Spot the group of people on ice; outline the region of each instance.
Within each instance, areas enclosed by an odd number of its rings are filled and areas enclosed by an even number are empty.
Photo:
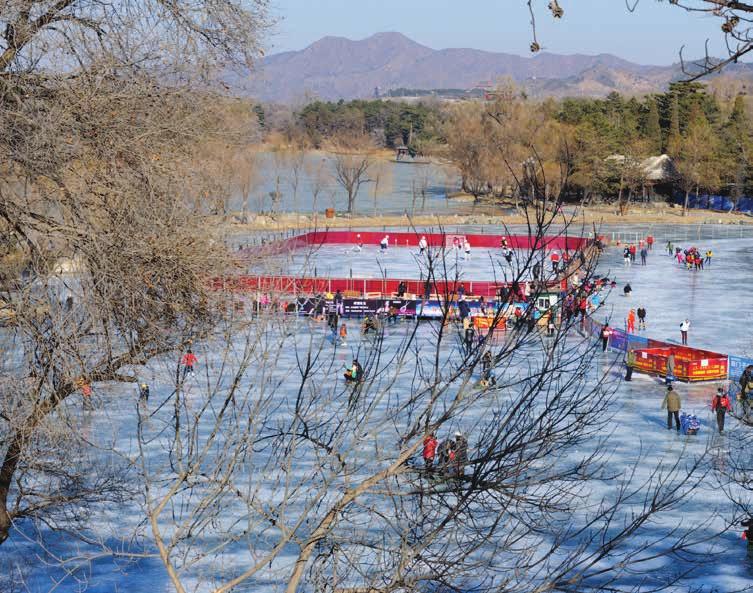
[[[685,249],[678,246],[673,246],[671,242],[667,242],[667,248],[668,254],[676,259],[678,264],[683,266],[689,270],[704,270],[704,264],[710,265],[714,255],[711,249],[706,250],[705,254],[695,246]]]
[[[681,429],[682,419],[680,415],[682,404],[680,396],[671,383],[667,387],[661,408],[667,410],[667,429],[670,430],[674,427],[678,433]],[[711,412],[715,417],[719,434],[723,434],[725,424],[726,414],[732,412],[732,407],[729,396],[723,387],[719,387],[713,397],[710,403]],[[692,434],[701,426],[698,422],[695,429]],[[687,434],[687,424],[683,428]],[[692,415],[685,415],[689,417]]]
[[[636,257],[640,254],[641,265],[643,266],[647,265],[648,252],[652,249],[653,243],[653,237],[649,237],[645,240],[640,240],[637,246],[633,244],[626,245],[623,250],[623,263],[625,267],[629,267],[636,262]],[[651,239],[650,243],[647,241]]]
[[[453,438],[448,438],[440,442],[437,437],[435,432],[431,432],[424,438],[423,443],[422,457],[426,471],[431,472],[437,471],[449,476],[462,476],[468,461],[468,442],[466,438],[460,431],[455,431]]]

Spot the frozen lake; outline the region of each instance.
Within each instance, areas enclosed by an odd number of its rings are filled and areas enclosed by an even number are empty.
[[[229,203],[230,209],[240,211],[245,200],[247,212],[287,211],[309,213],[313,211],[323,213],[326,208],[334,208],[339,211],[347,210],[347,194],[335,180],[334,156],[323,152],[289,153],[283,151],[260,153],[255,156],[254,168],[265,173],[258,181],[252,172],[247,196],[238,195]],[[355,213],[364,215],[436,212],[464,212],[470,209],[469,204],[447,199],[447,195],[457,191],[460,184],[458,176],[451,168],[433,164],[416,164],[396,163],[382,157],[373,160],[366,177],[371,180],[363,185],[356,198]],[[280,194],[279,201],[275,203],[271,197]]]
[[[714,250],[714,262],[703,271],[686,271],[667,255],[660,238],[645,266],[623,267],[620,248],[607,249],[601,263],[601,272],[617,279],[619,285],[597,317],[608,315],[618,327],[630,307],[644,306],[648,312],[647,335],[662,340],[679,338],[679,323],[686,315],[691,321],[690,345],[743,355],[750,351],[750,271],[753,267],[753,240],[705,240],[696,244],[701,251]],[[631,479],[636,486],[647,480],[654,464],[693,459],[710,447],[710,455],[704,463],[709,469],[725,464],[726,453],[745,430],[730,417],[725,437],[716,436],[708,407],[715,385],[677,385],[685,410],[699,414],[703,427],[699,435],[687,438],[666,429],[666,414],[660,407],[665,388],[655,379],[636,374],[630,383],[619,382],[622,374],[617,353],[599,354],[588,367],[588,380],[595,382],[606,374],[618,388],[609,409],[612,419],[601,435],[606,438],[610,455],[609,466],[618,472],[637,463],[636,472]],[[51,552],[66,558],[94,550],[62,537],[47,552],[16,534],[1,549],[24,569],[28,591],[75,591],[147,593],[173,590],[159,559],[115,560],[104,554],[91,561],[77,560],[68,563],[69,574],[54,566]],[[256,374],[257,360],[244,376],[244,389],[264,395],[283,418],[289,416],[302,357],[312,347],[324,357],[316,372],[317,382],[329,389],[353,357],[367,358],[370,345],[360,340],[358,321],[348,321],[348,345],[332,349],[322,325],[291,318],[286,326],[272,323],[264,350],[266,359],[276,361],[263,379]],[[310,272],[315,266],[320,276],[379,276],[418,278],[423,270],[415,249],[393,248],[383,256],[371,245],[358,254],[341,246],[328,246],[311,253],[299,252],[276,263],[280,271]],[[92,441],[105,444],[111,441],[126,459],[136,456],[136,411],[134,387],[118,385],[94,385],[99,407],[84,415],[71,404],[71,421]],[[731,592],[747,586],[753,578],[753,564],[739,538],[739,529],[735,528],[711,541],[720,552],[691,579],[691,584],[705,591]],[[709,473],[696,491],[677,508],[664,512],[650,529],[660,533],[682,524],[710,522],[701,531],[709,535],[724,529],[734,510]],[[137,496],[129,503],[97,512],[94,534],[116,550],[155,551],[143,526],[142,500]],[[195,412],[225,364],[237,365],[243,346],[242,336],[237,336],[230,363],[218,353],[216,343],[198,346],[199,363],[196,375],[188,378],[184,405]],[[157,411],[160,402],[169,402],[173,389],[174,360],[157,360],[138,374],[152,386],[150,429],[155,433],[170,422],[170,404]],[[499,265],[499,252],[474,249],[470,261],[450,257],[449,274],[457,270],[463,279],[488,280],[494,265]],[[456,424],[472,437],[485,422],[485,416],[510,404],[502,393],[472,405]],[[278,591],[290,569],[293,555],[286,554],[238,591]],[[412,359],[390,385],[381,385],[388,397],[381,406],[396,405],[416,387]],[[415,326],[408,322],[385,327],[384,353],[397,352]],[[276,483],[257,469],[267,467],[267,460],[250,464],[245,480],[267,496],[274,496]],[[415,340],[422,349],[430,349],[437,339],[436,325],[420,323]],[[146,449],[147,464],[155,470],[166,465],[159,437]],[[685,562],[663,558],[653,564],[656,574],[665,576],[689,567]],[[611,496],[619,480],[604,480],[584,499],[596,504],[600,496]],[[229,549],[223,570],[232,572],[244,566],[243,547]],[[451,337],[442,348],[442,358],[449,363],[461,355],[457,338]],[[397,415],[394,426],[383,429],[388,439],[403,430],[411,418]],[[569,460],[588,454],[596,441],[581,444],[567,453]],[[620,295],[624,282],[630,282],[634,293],[629,299]],[[531,347],[529,359],[538,360],[544,349]],[[572,348],[586,348],[576,333]],[[687,583],[669,590],[677,593],[689,591]],[[237,510],[229,506],[222,514],[232,518]],[[31,526],[21,525],[21,531],[31,536]],[[210,426],[201,425],[200,433],[205,436]],[[130,540],[131,532],[143,534]],[[625,577],[623,584],[636,584]],[[198,583],[191,575],[186,582]]]

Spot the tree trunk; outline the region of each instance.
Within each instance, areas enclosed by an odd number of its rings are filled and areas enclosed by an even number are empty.
[[[686,190],[685,194],[685,198],[683,208],[682,215],[686,217],[688,207],[690,190]]]
[[[699,194],[699,186],[697,183],[696,188],[695,194],[696,198],[696,203],[698,206]]]
[[[618,210],[620,215],[622,215],[622,203],[623,187],[624,179],[621,175],[618,196]]]
[[[58,406],[56,405],[74,391],[70,386],[39,405],[35,406],[34,410],[14,432],[10,438],[9,445],[0,468],[0,544],[7,540],[11,526],[12,520],[7,508],[9,492],[13,479],[25,445],[42,419]]]

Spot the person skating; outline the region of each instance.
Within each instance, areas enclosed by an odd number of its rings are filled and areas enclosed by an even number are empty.
[[[746,528],[742,535],[742,539],[746,540],[749,552],[753,551],[753,516],[740,522],[740,525]]]
[[[635,323],[636,315],[634,310],[630,309],[626,319],[626,325],[627,333],[634,333],[635,329]]]
[[[400,281],[397,288],[397,294],[396,292],[397,298],[403,299],[402,298],[404,297],[407,290],[407,285],[405,281]]]
[[[726,413],[732,411],[729,399],[725,393],[723,388],[717,388],[717,393],[713,398],[711,406],[712,412],[716,413],[717,426],[720,434],[723,434]]]
[[[640,251],[641,263],[642,267],[647,265],[647,259],[648,251],[645,246]]]
[[[473,349],[475,341],[475,330],[472,325],[465,329],[464,338],[464,346],[466,354],[470,354]]]
[[[482,372],[485,372],[492,368],[493,361],[493,357],[490,350],[487,350],[484,354],[481,359],[482,367]]]
[[[588,299],[584,296],[579,299],[577,303],[577,312],[580,316],[581,322],[584,322],[588,312]]]
[[[649,251],[652,251],[653,246],[654,242],[654,238],[651,234],[646,237],[646,243]]]
[[[432,432],[424,438],[422,455],[425,467],[428,470],[432,470],[437,452],[438,441],[434,433]]]
[[[460,431],[456,431],[454,437],[455,449],[454,447],[455,457],[455,471],[458,476],[464,475],[464,468],[468,460],[468,444],[467,440]]]
[[[482,294],[479,298],[479,299],[478,303],[480,312],[482,317],[486,317],[487,315],[487,305],[485,299],[485,298]]]
[[[438,444],[437,451],[437,456],[439,465],[444,473],[447,474],[451,472],[456,458],[455,443],[452,439],[446,439]]]
[[[190,347],[182,358],[181,362],[184,368],[183,371],[183,377],[185,378],[189,373],[194,374],[194,367],[198,360]]]
[[[612,334],[612,330],[606,322],[601,330],[602,350],[604,353],[606,350],[608,345],[609,339]]]
[[[629,297],[632,291],[632,288],[630,284],[628,283],[626,283],[623,289],[623,292],[625,297]]]
[[[93,391],[91,385],[88,381],[83,379],[79,380],[79,384],[82,396],[82,401],[84,410],[93,410],[92,401],[92,397]]]
[[[465,319],[469,317],[470,313],[470,306],[466,300],[464,296],[461,296],[458,302],[458,310],[461,321],[465,321]]]
[[[675,379],[675,358],[674,354],[670,350],[670,354],[668,355],[666,363],[665,380],[666,385],[670,386]]]
[[[142,403],[147,403],[150,395],[150,391],[149,387],[146,383],[142,383],[139,387],[139,401],[144,402]]]
[[[710,249],[706,251],[705,263],[710,265],[712,260],[713,254],[712,250]]]
[[[503,251],[503,255],[507,263],[511,265],[512,263],[513,252],[510,248],[505,248]]]
[[[690,321],[686,318],[680,325],[680,329],[681,335],[682,345],[687,345],[688,341],[688,334],[690,327]]]
[[[338,329],[339,319],[338,315],[335,311],[331,311],[333,312],[328,313],[327,320],[327,325],[330,329],[332,341],[334,342],[336,338]]]
[[[363,369],[360,363],[357,359],[354,359],[350,368],[346,367],[346,371],[343,375],[347,382],[351,382],[358,383],[362,381],[363,377]]]
[[[625,359],[626,374],[624,380],[629,383],[632,379],[632,375],[635,363],[636,356],[634,351],[635,350],[631,349],[626,352]]]
[[[749,406],[749,395],[752,390],[753,392],[753,365],[748,365],[744,370],[739,379],[740,391],[737,398],[741,403],[744,416],[748,416]]]
[[[681,431],[680,430],[679,412],[681,408],[681,403],[679,395],[674,391],[672,386],[668,385],[666,393],[662,405],[662,409],[667,408],[667,429],[672,430],[672,422],[673,416],[677,432]]]
[[[419,255],[423,255],[426,250],[428,246],[428,244],[425,236],[422,236],[418,243],[419,249]]]
[[[666,246],[668,253],[669,256],[672,256],[674,253],[674,249],[672,244],[671,241],[668,241]]]
[[[347,327],[345,323],[342,323],[342,324],[339,331],[339,335],[340,345],[345,346],[347,342]]]
[[[547,314],[547,336],[552,338],[555,334],[556,327],[555,325],[553,312],[550,309]]]
[[[382,252],[386,252],[388,248],[389,244],[389,235],[385,235],[380,242],[380,251]]]
[[[344,313],[344,302],[343,295],[340,289],[337,289],[335,295],[334,294],[335,311],[337,315],[342,316]]]
[[[629,247],[629,251],[631,260],[631,262],[635,262],[636,258],[637,251],[637,247],[633,244],[632,243]]]
[[[470,242],[466,239],[464,242],[464,254],[465,260],[470,260],[471,256],[471,246]]]
[[[623,251],[623,263],[625,267],[630,267],[631,263],[631,259],[630,252],[628,247],[625,247]]]
[[[557,274],[559,271],[560,254],[556,251],[553,251],[550,256],[550,260],[553,274]]]
[[[368,315],[365,319],[362,325],[362,334],[366,335],[367,334],[372,331],[376,333],[378,328],[376,322],[373,317],[374,316]]]
[[[644,307],[640,306],[637,310],[638,326],[639,330],[646,330],[645,321],[646,315],[646,311]]]

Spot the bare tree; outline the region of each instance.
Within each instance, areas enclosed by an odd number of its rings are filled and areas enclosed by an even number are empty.
[[[362,185],[372,181],[368,177],[372,162],[370,157],[366,154],[350,154],[338,153],[334,155],[334,163],[335,179],[347,194],[347,211],[350,215],[354,212],[356,199]]]
[[[93,472],[71,444],[84,445],[75,433],[64,435],[65,409],[82,398],[96,407],[98,382],[135,382],[134,368],[155,355],[182,348],[190,335],[201,335],[218,317],[207,280],[226,269],[226,254],[206,210],[226,185],[210,178],[211,167],[200,167],[201,145],[222,138],[226,144],[240,138],[228,121],[226,100],[207,90],[213,64],[247,64],[259,51],[259,35],[266,26],[265,2],[253,0],[242,5],[231,0],[193,4],[150,2],[93,3],[74,0],[53,3],[18,1],[5,2],[0,20],[0,104],[2,172],[0,179],[0,224],[3,236],[0,287],[10,323],[2,335],[4,350],[3,375],[13,380],[13,389],[4,391],[0,427],[0,544],[8,539],[15,523],[27,519],[46,521],[50,527],[73,528],[92,501],[121,496],[105,470]]]
[[[726,45],[727,57],[721,58],[709,55],[707,46],[703,59],[688,62],[683,59],[683,51],[680,49],[682,68],[687,80],[692,81],[721,70],[730,64],[736,63],[753,50],[753,2],[738,0],[669,0],[668,4],[685,11],[702,14],[717,19],[720,24],[720,33]],[[529,9],[532,34],[530,49],[533,53],[541,52],[542,47],[537,34],[537,24],[538,8],[533,0],[523,0]],[[546,6],[552,18],[560,19],[566,16],[567,0],[551,0]],[[627,10],[631,12],[639,9],[642,0],[626,0]]]
[[[431,284],[444,296],[444,317],[435,324],[406,324],[366,336],[352,347],[365,368],[363,381],[348,384],[340,377],[345,354],[322,336],[316,324],[280,316],[273,307],[250,319],[232,319],[201,348],[209,362],[199,378],[174,384],[175,392],[156,412],[139,411],[140,463],[148,524],[168,574],[177,591],[196,586],[219,593],[270,581],[283,583],[286,591],[395,592],[437,587],[450,590],[509,591],[627,591],[635,578],[649,578],[655,591],[674,584],[680,576],[653,576],[643,565],[658,557],[681,555],[706,537],[690,528],[655,534],[651,518],[675,506],[694,488],[701,473],[699,460],[659,462],[646,472],[647,457],[639,455],[632,469],[609,470],[609,445],[599,437],[609,422],[613,388],[595,362],[593,341],[578,336],[576,321],[564,319],[549,343],[536,329],[531,308],[518,329],[463,345],[462,330],[454,319],[454,291],[460,280],[442,248],[433,248],[422,265]],[[522,253],[509,278],[522,286],[532,263],[539,260],[553,215],[542,207],[531,217],[533,250]],[[450,442],[456,430],[467,436],[467,449],[457,438],[455,454],[428,469],[420,459],[424,438],[433,433]],[[595,273],[595,260],[585,256],[567,272],[587,282]],[[501,306],[495,323],[512,312]],[[536,300],[542,285],[534,285],[531,299]],[[606,492],[596,485],[613,484]]]

